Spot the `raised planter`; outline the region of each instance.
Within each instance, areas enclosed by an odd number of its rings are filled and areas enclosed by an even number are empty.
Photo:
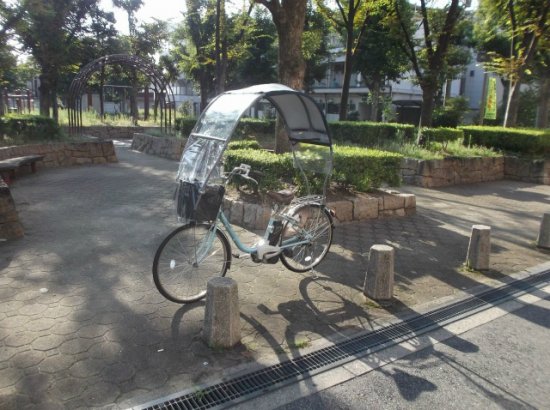
[[[504,157],[447,158],[439,160],[420,160],[408,158],[403,159],[401,166],[401,173],[404,184],[414,185],[431,188],[491,181],[506,179],[550,185],[550,160],[541,159],[533,160],[509,156]]]
[[[133,138],[134,133],[138,133],[143,131],[145,129],[143,127],[135,126],[115,126],[101,125],[99,126],[88,126],[82,128],[82,134],[95,137],[101,139],[129,139]]]
[[[540,159],[532,160],[509,156],[505,157],[504,178],[508,179],[541,184],[550,185],[550,159]]]
[[[491,181],[500,180],[504,178],[504,157],[483,157],[461,158],[450,157],[439,160],[420,160],[408,158],[403,159],[401,167],[401,171],[403,183],[406,184],[431,188]]]
[[[343,198],[339,200],[328,202],[328,207],[335,211],[336,215],[336,223],[341,222],[359,221],[384,217],[413,215],[416,211],[416,200],[414,194],[406,194],[391,190],[379,190],[372,194],[359,194],[355,196]],[[259,230],[265,229],[268,223],[271,213],[271,207],[267,204],[261,204],[247,203],[237,199],[226,197],[224,200],[224,211],[231,223],[248,229]]]
[[[43,155],[45,159],[37,164],[37,169],[76,165],[95,164],[101,164],[118,161],[112,141],[95,141],[91,142],[67,143],[53,143],[35,144],[7,147],[0,148],[0,160],[16,157],[31,155]]]
[[[14,202],[9,188],[2,178],[0,178],[0,241],[5,240],[18,238],[23,236],[23,229],[18,217]]]
[[[187,139],[175,138],[155,137],[147,134],[139,133],[134,133],[131,146],[131,149],[139,151],[147,154],[161,157],[173,160],[179,160],[183,151]]]

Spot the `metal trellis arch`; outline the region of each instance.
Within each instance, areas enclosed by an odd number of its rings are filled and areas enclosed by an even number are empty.
[[[68,108],[69,130],[70,134],[80,134],[82,129],[82,95],[87,83],[93,74],[101,70],[107,65],[119,65],[137,70],[146,75],[155,93],[155,97],[158,101],[160,110],[160,119],[161,129],[166,132],[171,129],[173,118],[175,121],[175,102],[173,93],[170,84],[157,71],[153,65],[139,57],[134,55],[117,54],[103,56],[89,63],[81,69],[70,85],[68,96]]]

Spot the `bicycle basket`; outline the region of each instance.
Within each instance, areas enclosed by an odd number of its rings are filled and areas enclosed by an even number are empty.
[[[185,181],[180,181],[175,196],[176,202],[177,216],[187,222],[193,221],[195,222],[212,221],[216,218],[224,197],[225,189],[223,185],[210,185],[205,187],[205,191],[201,193],[199,189],[199,184]]]

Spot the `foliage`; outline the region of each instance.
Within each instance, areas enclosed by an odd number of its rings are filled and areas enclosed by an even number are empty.
[[[227,149],[230,150],[240,150],[244,149],[257,150],[261,149],[261,147],[259,143],[255,140],[236,140],[238,141],[233,141],[229,143]]]
[[[539,155],[550,156],[550,132],[547,130],[525,129],[519,129],[499,127],[479,126],[469,126],[460,128],[464,131],[464,143],[470,145],[480,145],[508,152],[530,155]]]
[[[187,138],[196,124],[197,118],[193,117],[180,117],[175,119],[175,129],[178,133],[180,135]]]
[[[442,80],[447,79],[446,70],[450,49],[456,39],[457,25],[463,12],[458,0],[451,0],[443,10],[429,9],[426,0],[421,0],[419,18],[420,16],[423,36],[422,41],[416,41],[414,25],[410,25],[411,13],[411,5],[397,0],[394,0],[394,14],[395,22],[399,25],[402,38],[401,47],[410,60],[417,80],[422,90],[421,126],[432,126],[432,115],[436,95],[442,84]]]
[[[10,115],[8,116],[0,117],[0,137],[10,139],[30,141],[46,141],[59,139],[62,135],[59,127],[53,119],[47,117],[31,115]]]
[[[400,154],[358,147],[346,146],[335,146],[334,153],[334,163],[333,180],[343,186],[347,187],[351,187],[359,191],[366,191],[380,187],[382,183],[386,183],[392,186],[396,186],[400,184],[400,166],[402,158]]]
[[[534,126],[537,114],[537,92],[532,89],[527,89],[520,92],[518,113],[517,122],[518,126],[526,127],[530,127]]]
[[[340,185],[360,191],[366,191],[379,187],[383,182],[394,186],[399,184],[400,163],[402,158],[400,154],[349,146],[334,146],[334,167],[333,180]],[[277,154],[267,151],[252,149],[233,149],[225,151],[225,171],[230,170],[242,163],[250,165],[258,179],[260,192],[279,189],[289,183],[298,183],[298,191],[303,192],[305,188],[299,184],[301,180],[296,168],[293,167],[293,158],[291,153]]]
[[[476,37],[480,48],[485,54],[485,68],[502,76],[509,82],[509,89],[504,118],[504,126],[515,126],[517,121],[521,83],[529,79],[537,63],[537,54],[548,50],[550,43],[550,3],[546,0],[482,0],[478,8],[477,17]]]
[[[438,143],[442,144],[443,151],[446,150],[447,146],[450,141],[454,141],[459,139],[462,141],[464,135],[462,129],[450,128],[422,128],[421,131],[422,139],[422,144],[431,147],[434,143]]]
[[[253,149],[236,149],[232,150],[226,150],[224,157],[225,158],[224,165],[226,171],[229,171],[243,163],[250,165],[259,184],[258,188],[260,192],[265,192],[271,190],[276,190],[282,187],[284,182],[288,183],[292,181],[294,176],[294,169],[292,165],[292,157],[290,153],[279,154],[275,154],[271,152]]]
[[[259,135],[264,135],[268,134],[273,135],[275,131],[275,120],[265,120],[249,118],[242,118],[239,122],[236,129],[234,133],[235,137],[240,138],[245,138],[256,137]]]
[[[447,100],[445,106],[435,108],[433,115],[433,127],[457,127],[462,121],[466,112],[468,112],[469,108],[468,100],[463,97],[455,97]]]
[[[339,143],[351,143],[371,147],[379,146],[388,141],[399,141],[412,140],[414,137],[414,126],[409,124],[387,123],[342,121],[338,122],[333,122],[329,123],[329,128],[334,142]]]

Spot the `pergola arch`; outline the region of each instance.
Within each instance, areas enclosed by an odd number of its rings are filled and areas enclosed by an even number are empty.
[[[70,86],[68,96],[68,108],[69,130],[70,134],[80,134],[82,127],[82,95],[87,84],[92,75],[100,70],[107,65],[120,65],[132,69],[138,70],[146,76],[152,87],[159,102],[161,130],[168,131],[172,128],[172,121],[175,120],[175,99],[170,85],[159,72],[158,73],[154,66],[145,60],[135,55],[117,54],[103,56],[89,63],[83,67],[73,80]]]

